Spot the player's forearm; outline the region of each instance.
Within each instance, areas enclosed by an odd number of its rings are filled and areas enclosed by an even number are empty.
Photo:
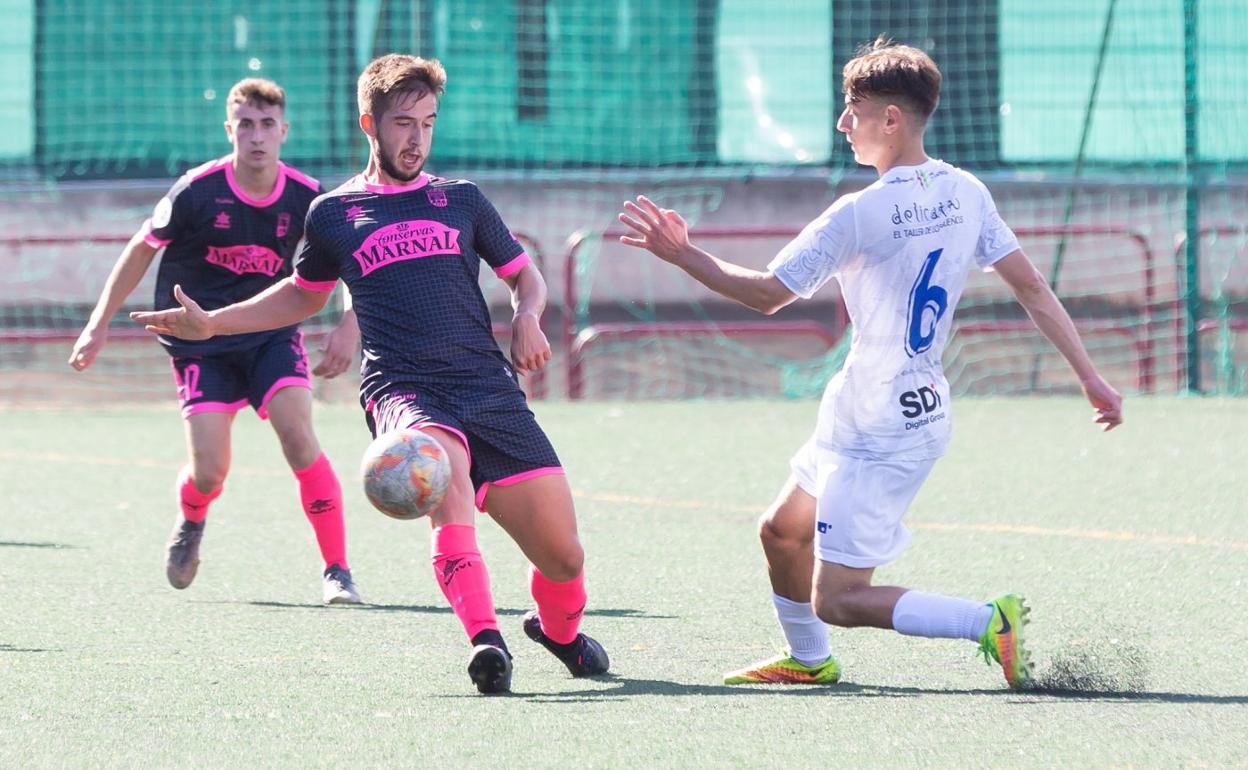
[[[675,264],[704,286],[721,295],[768,315],[774,313],[793,299],[793,295],[789,292],[771,274],[744,267],[722,260],[691,244],[681,254]]]
[[[299,288],[291,278],[276,284],[252,298],[208,313],[211,331],[214,336],[271,330],[298,323],[322,309],[329,299],[330,292],[315,292]]]
[[[347,307],[343,312],[338,324],[335,328],[349,331],[357,335],[359,334],[358,318],[352,307]]]
[[[1042,279],[1019,291],[1016,295],[1036,326],[1054,345],[1070,365],[1081,381],[1096,377],[1096,369],[1087,353],[1072,319],[1050,287]]]
[[[112,269],[90,318],[89,325],[96,327],[106,327],[145,275],[157,250],[145,242],[140,234],[136,234],[126,246]]]
[[[541,274],[533,265],[528,265],[517,274],[516,282],[512,290],[513,316],[530,315],[539,319],[544,311],[547,301],[547,286]]]

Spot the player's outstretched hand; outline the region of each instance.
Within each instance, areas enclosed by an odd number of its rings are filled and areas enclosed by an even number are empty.
[[[551,349],[547,338],[540,326],[540,320],[530,313],[520,313],[513,318],[510,350],[512,363],[516,371],[522,373],[536,372],[542,369],[551,357]]]
[[[323,356],[313,370],[314,375],[330,379],[344,373],[351,365],[359,348],[360,336],[358,324],[353,313],[347,313],[339,324],[322,339],[320,346]]]
[[[674,210],[661,208],[644,196],[638,196],[636,202],[627,200],[624,204],[625,212],[619,213],[619,221],[632,230],[634,234],[619,237],[619,243],[648,250],[666,262],[676,263],[690,246],[687,222]]]
[[[180,307],[162,311],[138,311],[130,313],[130,317],[137,322],[143,324],[147,331],[188,340],[202,340],[214,336],[211,326],[211,320],[208,315],[197,303],[184,293],[179,285],[175,285],[173,290],[175,299],[179,302]]]
[[[1109,431],[1123,422],[1122,409],[1122,398],[1119,393],[1102,378],[1098,375],[1081,383],[1086,397],[1096,411],[1095,423],[1103,425],[1102,431]]]
[[[107,342],[108,334],[107,328],[97,329],[92,325],[87,325],[79,335],[68,360],[69,365],[80,371],[84,370],[91,365],[100,351]]]

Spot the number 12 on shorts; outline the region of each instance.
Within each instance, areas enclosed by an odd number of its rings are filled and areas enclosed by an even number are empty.
[[[948,308],[948,295],[943,287],[931,284],[931,279],[937,263],[942,255],[943,249],[937,249],[927,254],[909,296],[908,328],[906,336],[906,349],[908,356],[914,357],[928,350],[935,340],[939,323]]]

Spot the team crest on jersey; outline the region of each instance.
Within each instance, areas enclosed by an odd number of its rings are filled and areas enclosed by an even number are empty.
[[[461,253],[458,240],[459,230],[451,228],[440,222],[427,220],[402,221],[374,231],[353,254],[364,276],[380,268],[395,262],[440,255]]]
[[[427,192],[428,199],[431,204],[436,207],[447,207],[448,201],[445,191],[441,189],[429,189]]]
[[[280,212],[277,218],[276,231],[276,236],[279,238],[285,237],[288,233],[291,220],[291,214],[288,212]]]
[[[214,228],[219,229],[229,229],[231,225],[230,221],[230,217],[228,213],[221,211],[216,216],[214,222]]]

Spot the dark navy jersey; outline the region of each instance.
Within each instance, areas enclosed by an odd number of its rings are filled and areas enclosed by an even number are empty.
[[[349,288],[361,331],[363,354],[361,397],[365,403],[399,387],[432,386],[448,391],[516,388],[513,371],[494,340],[488,309],[478,283],[482,259],[500,277],[512,276],[529,263],[529,257],[476,185],[466,181],[440,179],[424,174],[408,186],[371,185],[358,176],[313,202],[295,262],[295,283],[305,289],[330,292],[340,278]]]
[[[150,220],[144,224],[144,240],[154,248],[164,247],[156,280],[155,309],[178,308],[173,292],[174,285],[181,285],[184,291],[207,311],[248,299],[291,274],[293,254],[302,235],[306,213],[313,199],[323,191],[317,181],[280,162],[277,181],[271,194],[261,201],[248,197],[235,180],[231,155],[187,171],[157,205]],[[255,348],[277,334],[289,334],[294,326],[277,330],[215,337],[204,341],[189,341],[163,336],[159,337],[172,355],[206,355]]]

